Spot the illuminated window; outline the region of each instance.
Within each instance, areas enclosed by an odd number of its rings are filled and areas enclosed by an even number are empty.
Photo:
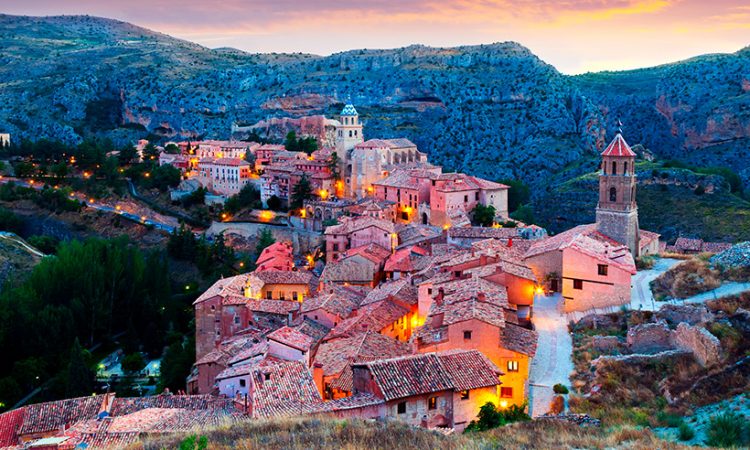
[[[437,409],[437,397],[430,397],[428,400],[428,409],[431,410]]]
[[[511,387],[501,387],[500,390],[500,396],[503,398],[512,398],[513,396],[513,391]]]
[[[469,390],[465,390],[460,392],[460,396],[461,400],[468,400],[470,396],[470,392]]]
[[[510,372],[518,372],[519,370],[519,365],[518,361],[508,361],[507,364],[507,370]]]

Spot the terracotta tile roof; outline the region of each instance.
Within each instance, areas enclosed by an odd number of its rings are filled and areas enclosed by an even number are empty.
[[[275,270],[266,270],[268,271],[256,272],[251,273],[248,279],[248,283],[252,282],[256,279],[260,280],[265,285],[270,284],[293,285],[308,285],[313,282],[314,276],[312,273],[306,270],[289,271]]]
[[[384,263],[387,258],[391,255],[391,251],[377,244],[371,243],[348,250],[341,255],[341,259],[343,259],[357,255],[360,255],[376,264],[380,265]]]
[[[536,352],[538,340],[538,336],[537,332],[517,325],[506,322],[506,326],[502,332],[501,343],[500,345],[504,348],[526,355],[530,357],[534,357]]]
[[[417,146],[413,142],[406,138],[395,138],[391,139],[387,139],[383,140],[389,148],[395,149],[408,148],[416,148]]]
[[[727,250],[733,247],[733,244],[729,243],[717,242],[704,242],[702,248],[703,252],[715,253],[719,253]]]
[[[369,393],[362,392],[350,396],[324,402],[319,405],[315,412],[331,412],[347,410],[361,408],[380,404],[384,403],[384,400]]]
[[[478,298],[485,302],[492,303],[504,307],[508,306],[507,288],[473,275],[471,278],[462,278],[434,285],[433,292],[438,292],[442,290],[444,297],[446,303],[472,298]]]
[[[621,134],[622,133],[617,133],[614,138],[607,147],[601,154],[602,156],[625,157],[635,157],[636,155],[629,146],[624,139]]]
[[[372,227],[376,227],[388,233],[393,233],[395,230],[394,225],[392,222],[367,216],[363,216],[359,217],[342,217],[338,225],[327,227],[324,234],[329,235],[347,235],[357,231]]]
[[[596,224],[588,224],[578,226],[552,237],[535,241],[524,257],[528,258],[548,252],[573,248],[591,257],[615,266],[634,274],[636,270],[633,257],[626,247],[597,231]]]
[[[661,235],[657,233],[646,230],[640,229],[639,231],[640,241],[639,245],[642,247],[646,245],[655,240],[658,240]]]
[[[156,396],[131,398],[115,398],[110,413],[111,416],[120,416],[132,413],[147,408],[176,408],[196,410],[205,410],[230,414],[236,410],[231,400],[210,395],[158,395]]]
[[[75,423],[82,420],[96,418],[102,401],[102,396],[92,396],[35,404],[26,406],[23,423],[18,432],[21,435],[36,433],[44,433],[57,430],[61,430],[64,426],[70,426]]]
[[[417,246],[408,246],[397,250],[396,252],[389,256],[384,268],[385,272],[413,272],[424,269],[428,266],[432,259],[428,254],[427,250]]]
[[[700,239],[694,239],[679,237],[675,242],[674,247],[679,250],[686,251],[701,251],[704,242]]]
[[[483,252],[489,255],[495,256],[507,261],[514,262],[522,262],[526,253],[535,241],[523,239],[502,240],[494,239],[486,239],[479,241],[473,242],[472,246],[475,250]]]
[[[472,274],[476,273],[480,277],[485,277],[500,272],[508,273],[509,274],[536,282],[536,278],[532,270],[526,265],[522,263],[516,264],[515,263],[502,260],[496,263],[471,269],[466,269],[464,273]]]
[[[329,334],[330,328],[320,323],[308,318],[301,318],[301,320],[293,326],[298,331],[312,338],[314,347],[317,347],[322,340]]]
[[[389,147],[385,140],[377,139],[371,139],[355,145],[355,148],[361,149],[382,148],[387,148]]]
[[[252,404],[252,417],[268,418],[275,417],[294,416],[315,411],[322,401],[312,376],[305,364],[298,361],[284,361],[273,358],[267,358],[257,364],[253,364],[250,376],[250,381],[253,385],[251,404]]]
[[[248,162],[242,159],[236,158],[219,158],[214,161],[214,164],[218,165],[233,166],[239,167],[240,166],[251,166]]]
[[[375,186],[381,186],[399,189],[407,189],[418,190],[420,187],[420,183],[409,171],[401,170],[397,170],[385,178],[372,183]]]
[[[227,361],[227,365],[234,365],[240,362],[245,361],[260,355],[264,355],[267,351],[268,347],[268,343],[266,339],[264,339],[259,342],[249,347],[242,349],[231,356]]]
[[[474,350],[467,351],[463,350],[452,350],[443,352],[437,353],[438,358],[445,369],[453,385],[454,390],[459,391],[499,385],[500,383],[498,377],[503,374],[498,367],[484,356],[481,352]]]
[[[312,347],[314,340],[312,337],[305,334],[294,328],[287,326],[285,326],[274,331],[267,335],[268,340],[276,341],[285,345],[299,350],[307,353]]]
[[[501,384],[498,378],[499,370],[484,357],[481,353],[475,350],[434,353],[428,353],[369,362],[355,365],[366,367],[372,375],[374,381],[383,395],[386,401],[447,390],[457,391]]]
[[[193,302],[194,305],[202,302],[217,296],[224,297],[230,295],[242,295],[242,291],[248,274],[243,274],[218,280],[208,289]]]
[[[373,359],[384,359],[392,357],[411,354],[411,349],[408,345],[393,338],[370,331],[366,331],[356,334],[330,339],[321,344],[315,357],[314,362],[322,364],[325,377],[339,374],[348,367],[351,362]]]
[[[451,238],[464,238],[487,239],[487,238],[500,239],[517,238],[519,235],[519,228],[504,228],[482,227],[473,227],[453,227],[448,230],[448,236]]]
[[[317,296],[306,299],[302,305],[301,312],[306,313],[319,309],[335,315],[343,319],[349,317],[352,311],[356,309],[359,305],[362,297],[351,293],[347,293],[339,289],[334,289],[333,292],[319,293]]]
[[[356,315],[341,322],[331,330],[329,337],[333,337],[358,333],[366,331],[378,332],[407,314],[409,310],[388,300],[385,300],[369,304],[360,308]]]
[[[344,259],[326,264],[319,280],[323,283],[345,283],[362,284],[371,283],[374,279],[378,268],[375,263],[358,261],[351,259]]]
[[[400,278],[400,279],[382,283],[374,289],[368,293],[361,303],[361,306],[367,305],[389,299],[408,305],[416,305],[418,301],[418,291],[416,287],[412,285],[410,278]]]
[[[428,225],[416,225],[412,224],[412,225],[400,228],[398,231],[399,248],[405,246],[413,245],[428,240],[439,238],[442,236],[442,230],[441,228]]]
[[[18,432],[22,425],[24,420],[25,408],[19,408],[17,409],[11,410],[4,413],[0,414],[0,448],[11,447],[18,444]]]
[[[489,189],[493,190],[498,189],[509,189],[509,186],[493,182],[461,173],[446,173],[440,175],[437,179],[444,182],[439,184],[434,188],[438,191],[445,192],[454,192],[481,189],[485,190]]]
[[[298,311],[300,307],[300,303],[296,301],[282,300],[254,300],[246,299],[246,306],[251,311],[259,312],[282,315],[286,315],[289,313]]]

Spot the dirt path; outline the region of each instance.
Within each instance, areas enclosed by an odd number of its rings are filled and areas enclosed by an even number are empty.
[[[530,416],[535,417],[548,412],[550,403],[554,395],[552,387],[558,383],[570,386],[569,375],[573,371],[572,350],[572,338],[568,331],[568,318],[558,310],[558,305],[561,299],[558,295],[553,297],[537,297],[535,301],[533,323],[539,336],[536,355],[532,361],[529,380],[530,388]]]

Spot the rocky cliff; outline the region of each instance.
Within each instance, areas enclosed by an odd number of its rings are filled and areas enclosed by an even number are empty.
[[[348,97],[355,103],[365,124],[366,137],[408,137],[439,164],[492,179],[519,178],[531,184],[536,199],[542,197],[560,182],[592,171],[597,153],[611,136],[619,118],[624,124],[624,133],[630,144],[642,144],[659,157],[681,159],[696,165],[722,165],[735,169],[750,188],[750,47],[733,54],[703,56],[677,63],[633,71],[596,73],[572,77],[563,75],[515,42],[451,48],[408,47],[390,50],[355,50],[323,57],[303,54],[249,54],[230,49],[209,49],[118,21],[80,16],[37,18],[0,15],[0,130],[31,139],[46,137],[75,143],[86,137],[106,136],[118,143],[148,136],[165,139],[227,138],[234,124],[248,125],[263,121],[279,133],[293,123],[274,122],[273,118],[324,115],[334,117]]]

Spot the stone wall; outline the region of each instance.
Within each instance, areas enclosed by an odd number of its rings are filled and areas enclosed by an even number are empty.
[[[710,366],[720,361],[721,347],[719,339],[703,327],[690,325],[686,323],[680,323],[672,334],[674,346],[679,349],[690,351],[702,366]]]
[[[708,311],[706,307],[702,305],[698,306],[686,305],[676,305],[668,304],[661,307],[661,309],[655,314],[660,318],[665,320],[671,325],[676,325],[683,322],[693,325],[707,322],[715,316]]]
[[[306,253],[322,245],[324,241],[322,234],[304,229],[291,227],[249,222],[213,222],[205,234],[212,236],[222,233],[229,234],[235,234],[250,239],[256,239],[264,228],[271,231],[276,241],[287,241],[292,242],[295,253]]]
[[[672,333],[665,321],[661,321],[654,323],[648,323],[635,326],[629,329],[627,335],[627,343],[633,353],[654,353],[674,348],[671,337]]]

